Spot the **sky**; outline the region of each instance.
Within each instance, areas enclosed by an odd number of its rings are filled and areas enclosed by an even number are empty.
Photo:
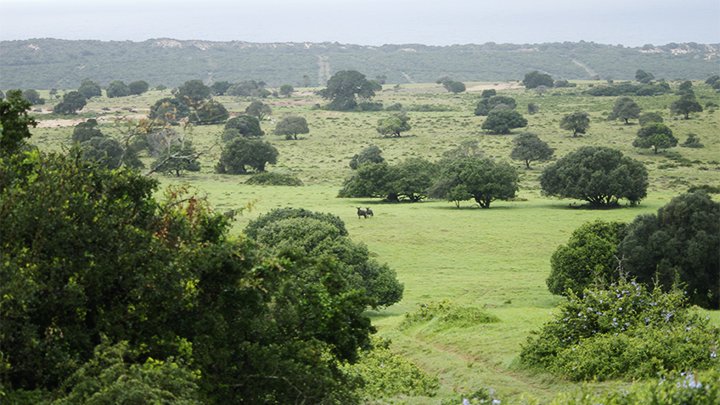
[[[191,40],[262,42],[334,42],[359,45],[408,44],[438,45],[500,43],[528,44],[551,42],[588,42],[635,47],[647,44],[662,45],[672,42],[720,43],[720,0],[524,0],[487,1],[481,0],[146,0],[0,0],[0,40],[21,40],[37,38],[52,38],[73,40],[90,39],[105,41],[142,41],[158,38]]]

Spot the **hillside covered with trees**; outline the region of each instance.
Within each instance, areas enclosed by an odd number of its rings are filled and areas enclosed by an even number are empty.
[[[209,82],[223,81],[262,80],[272,87],[288,84],[300,87],[323,86],[334,71],[356,69],[390,84],[421,83],[433,82],[445,74],[459,81],[496,81],[521,80],[526,73],[537,70],[549,74],[555,79],[632,80],[638,68],[654,72],[656,77],[668,80],[685,79],[703,79],[716,72],[720,57],[720,44],[672,43],[661,46],[647,45],[637,48],[591,43],[499,44],[493,43],[444,46],[429,46],[416,44],[388,45],[377,47],[332,43],[266,43],[191,41],[167,39],[154,39],[141,42],[83,40],[33,39],[0,42],[0,89],[21,88],[56,89],[74,89],[86,77],[107,86],[113,79],[128,82],[145,80],[153,87],[162,84],[169,87],[179,86],[190,77]]]

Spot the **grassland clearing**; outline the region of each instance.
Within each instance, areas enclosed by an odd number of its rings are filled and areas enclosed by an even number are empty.
[[[300,187],[249,186],[243,183],[248,176],[218,175],[212,171],[220,152],[219,139],[223,126],[196,126],[190,135],[196,148],[210,150],[201,159],[202,171],[181,176],[158,176],[163,185],[186,181],[202,189],[219,211],[237,208],[255,200],[254,209],[238,219],[233,232],[239,236],[246,222],[274,208],[295,207],[331,213],[342,217],[353,240],[367,244],[379,262],[387,262],[406,286],[403,302],[370,315],[380,334],[393,339],[395,350],[441,378],[445,388],[440,393],[441,398],[456,389],[465,392],[484,387],[495,389],[502,397],[513,397],[525,392],[541,399],[578,386],[547,375],[537,375],[521,368],[516,358],[530,331],[538,329],[563,298],[549,294],[545,281],[550,272],[550,255],[582,223],[596,219],[630,222],[639,214],[653,212],[692,185],[707,184],[720,187],[720,112],[712,109],[693,115],[689,121],[670,115],[669,105],[680,96],[632,97],[647,112],[658,112],[682,143],[689,133],[698,135],[705,148],[674,148],[660,155],[631,147],[640,125],[605,120],[616,97],[595,97],[579,94],[590,82],[579,82],[576,88],[553,89],[541,96],[512,84],[471,83],[469,89],[497,88],[499,94],[516,98],[519,110],[529,121],[528,127],[508,135],[485,135],[479,128],[485,118],[472,115],[479,96],[476,92],[449,94],[437,84],[388,85],[375,99],[387,106],[397,103],[408,109],[412,129],[399,138],[384,138],[375,131],[377,120],[391,112],[334,112],[311,108],[324,100],[307,91],[295,93],[292,97],[264,100],[274,111],[262,124],[265,136],[279,151],[278,163],[268,170],[295,175],[307,185]],[[650,173],[648,196],[639,206],[604,210],[568,209],[583,202],[542,197],[537,179],[545,163],[536,163],[527,171],[523,162],[513,161],[522,174],[517,200],[494,202],[490,209],[481,209],[465,201],[459,209],[445,201],[391,204],[372,199],[339,199],[335,197],[344,180],[353,174],[348,164],[352,156],[371,144],[379,147],[388,163],[397,163],[412,156],[435,160],[464,141],[476,139],[487,157],[508,161],[513,139],[522,130],[533,132],[555,149],[555,160],[582,145],[609,146],[645,163]],[[499,318],[501,322],[465,327],[418,326],[401,332],[397,327],[406,312],[414,311],[420,304],[444,299],[481,309]],[[113,136],[112,121],[119,117],[135,117],[159,98],[170,96],[169,92],[153,92],[139,96],[118,99],[94,98],[79,118],[100,117],[108,122],[100,130]],[[41,125],[34,129],[32,141],[44,150],[57,150],[69,143],[75,118],[47,123],[38,115]],[[287,112],[306,117],[311,132],[296,141],[273,135],[274,122]],[[558,126],[564,115],[578,110],[590,113],[591,125],[586,135],[575,138]],[[233,115],[243,111],[251,100],[217,97]],[[708,86],[697,83],[694,88],[701,104],[720,99]],[[356,207],[371,207],[376,214],[372,218],[358,219]],[[438,404],[439,398],[413,398],[412,403]],[[528,102],[541,106],[538,114],[526,114]],[[414,112],[416,106],[433,106],[442,111]],[[716,323],[720,323],[720,311],[706,311]]]

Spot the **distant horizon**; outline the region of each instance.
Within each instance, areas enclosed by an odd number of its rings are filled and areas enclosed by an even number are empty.
[[[0,0],[0,15],[4,16],[0,30],[0,41],[52,38],[66,40],[130,41],[137,42],[164,38],[218,42],[239,41],[253,43],[335,43],[371,46],[390,44],[420,44],[430,46],[444,46],[493,43],[502,44],[534,44],[581,41],[634,48],[650,44],[657,46],[672,43],[720,44],[720,3],[716,0],[696,0],[689,2],[678,0],[588,0],[581,2],[570,0],[550,0],[541,3],[533,0],[509,0],[501,3],[470,0],[446,0],[440,4],[427,0],[365,0],[362,4],[349,0],[266,0],[262,2],[243,0],[209,0],[199,3],[188,0],[124,0],[121,4],[82,0]]]

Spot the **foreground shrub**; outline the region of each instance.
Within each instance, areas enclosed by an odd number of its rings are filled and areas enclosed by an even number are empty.
[[[419,304],[419,309],[411,313],[407,312],[398,327],[401,331],[420,324],[425,324],[435,320],[437,326],[442,325],[448,327],[468,327],[483,323],[493,323],[501,321],[496,316],[486,313],[475,307],[457,306],[446,299],[438,302],[435,301]]]
[[[255,175],[246,181],[246,184],[257,185],[289,186],[302,186],[303,184],[301,180],[294,176],[290,175],[277,173],[268,172],[264,172]]]
[[[572,380],[603,380],[613,378],[643,378],[655,376],[659,373],[692,369],[708,369],[719,364],[714,350],[720,340],[720,328],[710,325],[709,320],[685,308],[685,298],[678,292],[664,293],[658,288],[649,293],[644,286],[633,282],[629,283],[621,281],[608,290],[588,289],[581,298],[573,293],[569,294],[568,301],[561,305],[559,314],[543,326],[541,331],[528,338],[528,345],[522,348],[521,361],[528,365],[544,368],[551,372]]]
[[[401,356],[394,354],[390,349],[391,340],[378,337],[373,337],[373,349],[360,351],[359,361],[353,365],[347,365],[342,368],[348,374],[361,377],[365,383],[360,392],[363,397],[375,399],[394,397],[400,395],[434,397],[441,386],[438,376],[428,374],[415,364]]]

